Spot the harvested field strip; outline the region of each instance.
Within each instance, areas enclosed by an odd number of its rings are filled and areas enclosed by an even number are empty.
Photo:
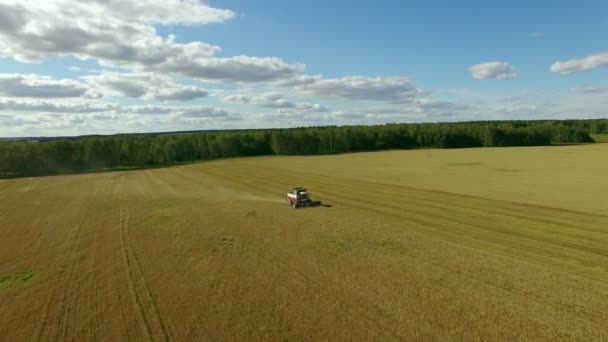
[[[460,204],[471,198],[460,198],[456,195],[451,194],[452,202],[433,200],[434,193],[430,191],[427,197],[415,190],[415,195],[411,196],[412,189],[394,186],[384,191],[373,190],[381,187],[377,184],[369,184],[359,181],[353,181],[349,183],[341,183],[341,189],[354,193],[357,198],[363,198],[363,202],[375,197],[388,203],[398,203],[399,207],[405,204],[409,207],[414,207],[417,212],[431,213],[435,217],[445,218],[457,223],[468,220],[473,216],[479,221],[502,227],[508,230],[512,227],[523,226],[527,228],[525,233],[510,230],[513,234],[527,237],[536,230],[541,234],[541,238],[545,239],[554,235],[560,239],[554,242],[564,244],[563,237],[570,237],[573,241],[584,240],[592,245],[601,240],[597,244],[600,253],[606,253],[603,249],[603,242],[608,242],[608,229],[597,229],[598,225],[580,223],[577,225],[533,217],[516,214],[524,210],[523,205],[514,205],[511,211],[497,210],[493,209],[501,206],[495,201],[490,201],[493,206],[487,204],[488,200],[476,198],[473,204],[467,205]],[[336,183],[337,179],[318,182],[321,191]],[[555,217],[562,212],[554,209],[549,217]],[[590,215],[579,213],[580,222],[586,219]],[[597,219],[603,219],[604,222],[608,222],[608,217],[593,215]],[[274,174],[265,173],[267,177],[281,177]],[[314,176],[307,176],[309,181],[314,180]],[[395,205],[382,205],[395,208]],[[590,244],[585,244],[584,249],[588,248]],[[354,187],[349,185],[357,182]],[[550,211],[549,207],[544,209]],[[342,195],[338,200],[342,199]]]
[[[585,246],[578,246],[574,243],[569,244],[574,248],[579,247],[586,249],[596,247],[595,251],[606,256],[608,251],[603,249],[604,243],[608,241],[608,229],[597,229],[600,220],[595,225],[581,223],[577,225],[548,220],[543,220],[516,214],[523,211],[525,205],[516,205],[509,211],[497,211],[492,208],[500,207],[500,202],[476,198],[471,205],[461,205],[469,198],[460,198],[456,195],[451,194],[452,202],[433,200],[433,191],[426,195],[411,196],[412,189],[394,186],[384,191],[373,190],[381,187],[376,184],[369,184],[359,181],[352,181],[350,185],[356,182],[356,186],[350,186],[346,183],[340,183],[343,190],[353,194],[364,202],[374,199],[388,203],[382,205],[397,210],[405,205],[409,208],[413,208],[417,212],[428,214],[438,218],[443,218],[456,223],[465,223],[475,216],[475,220],[507,231],[511,234],[527,238],[534,238],[535,234],[537,238],[547,241],[552,237],[558,238],[551,241],[560,244],[568,244],[568,241],[564,241],[566,237],[573,241],[585,240]],[[336,184],[338,179],[318,183],[323,189],[332,184]],[[591,215],[601,220],[604,224],[608,224],[608,216]],[[548,217],[555,217],[560,215],[562,211],[556,208]],[[585,213],[578,213],[579,222],[585,220],[589,215]],[[526,226],[525,232],[511,228]],[[544,209],[550,211],[550,207]]]
[[[374,182],[362,180],[339,178],[298,171],[295,177],[288,176],[283,178],[293,180],[304,179],[312,181],[323,181],[333,183],[345,181],[349,182],[340,186],[345,189],[357,189],[366,193],[375,193],[381,195],[387,195],[391,194],[400,196],[400,200],[406,201],[412,199],[435,205],[443,204],[453,207],[459,207],[483,213],[498,214],[502,213],[510,217],[521,217],[527,220],[537,220],[544,223],[558,224],[561,226],[568,225],[576,228],[595,227],[600,223],[608,222],[608,216],[584,212],[576,212],[557,208],[543,207],[488,199],[436,191],[419,189],[397,185]],[[254,172],[258,175],[266,175],[270,177],[279,177],[286,174],[288,170],[266,167],[262,169],[253,165],[245,172]],[[590,230],[594,232],[600,232],[608,234],[608,227],[600,230]],[[525,213],[525,216],[516,216],[520,213]],[[488,201],[493,202],[491,206],[487,204]],[[555,216],[559,212],[559,219]],[[564,223],[564,216],[567,222]]]
[[[245,166],[245,170],[253,170],[259,174],[264,174],[272,177],[281,175],[292,174],[299,175],[300,179],[304,178],[308,180],[322,180],[333,182],[345,180],[350,184],[355,183],[360,185],[355,189],[363,189],[367,192],[381,194],[406,194],[401,198],[405,200],[412,198],[434,204],[445,204],[451,206],[457,206],[474,210],[480,210],[481,205],[487,213],[504,213],[509,216],[525,213],[525,219],[538,217],[538,221],[563,225],[565,220],[575,227],[585,226],[587,222],[593,225],[600,223],[605,223],[608,219],[608,215],[600,215],[588,212],[579,212],[557,208],[503,201],[438,191],[413,188],[402,185],[374,182],[366,180],[327,176],[299,170],[297,171],[265,166],[261,168],[256,165],[250,165],[242,162]],[[486,205],[487,201],[491,201],[496,205],[490,206]],[[556,219],[555,212],[559,211],[560,216]],[[600,230],[608,234],[608,228]],[[348,188],[348,184],[343,185]],[[290,175],[289,179],[293,179]]]
[[[554,306],[556,310],[564,310],[573,307],[569,306],[565,306],[561,304],[562,299],[557,298],[552,301],[543,300],[543,298],[539,297],[539,302],[540,302]],[[463,279],[461,280],[464,281],[474,279],[479,279],[479,283],[483,283],[488,285],[488,286],[496,288],[496,285],[490,282],[485,281],[484,279],[473,273],[474,274],[462,274]],[[434,263],[430,263],[425,260],[412,260],[412,262],[420,264],[428,264],[428,266],[439,267],[442,269],[447,270],[453,271],[459,273],[458,269],[446,269],[443,265]],[[599,317],[595,322],[601,322],[603,318],[601,318],[601,311],[594,311],[596,312],[595,316],[591,310],[590,312],[587,308],[580,307],[581,311],[589,312],[590,318],[595,317]],[[530,296],[525,292],[527,291],[522,291],[521,294],[526,294],[526,296]],[[509,292],[512,292],[512,289],[504,288],[505,290],[509,290]],[[385,292],[384,295],[388,295]],[[573,306],[577,306],[576,304]]]
[[[424,199],[417,201],[409,196],[407,189],[395,189],[393,194],[385,192],[379,195],[366,191],[365,182],[348,183],[343,180],[339,182],[330,182],[309,176],[284,177],[279,173],[269,173],[252,168],[238,171],[222,169],[216,169],[215,175],[237,179],[243,172],[249,175],[248,180],[259,188],[265,188],[264,179],[272,179],[273,183],[282,183],[288,188],[288,182],[301,182],[305,181],[319,189],[316,193],[329,196],[336,203],[343,203],[356,208],[394,216],[419,225],[437,231],[442,235],[451,236],[457,240],[471,238],[507,248],[512,248],[547,257],[562,262],[580,266],[585,274],[596,277],[598,275],[607,276],[602,269],[598,271],[594,266],[603,262],[608,263],[608,251],[605,247],[606,236],[602,234],[589,238],[572,228],[553,223],[551,227],[545,223],[524,219],[519,228],[505,219],[511,219],[502,212],[498,215],[488,218],[464,212],[462,207],[450,205],[438,208]],[[486,200],[482,207],[500,206],[500,202]],[[600,226],[591,227],[595,230],[601,232]],[[568,229],[575,234],[564,234]],[[555,210],[557,216],[561,210]],[[581,221],[585,216],[581,212]]]
[[[364,200],[344,201],[345,196],[350,198],[348,190],[344,191],[344,188],[354,188],[346,186],[343,180],[333,183],[322,183],[317,181],[312,177],[281,177],[279,172],[275,173],[267,173],[259,172],[259,169],[243,169],[239,167],[239,172],[234,172],[221,168],[215,170],[213,166],[205,165],[205,171],[210,171],[215,176],[223,176],[235,181],[240,181],[243,173],[248,174],[247,181],[241,182],[249,187],[255,188],[262,191],[266,189],[273,188],[267,180],[271,180],[275,187],[283,185],[287,188],[295,182],[305,181],[309,184],[318,185],[321,190],[314,193],[333,195],[331,202],[345,201],[349,206],[362,210],[375,211],[370,208],[376,208],[378,213],[382,215],[389,214],[401,220],[412,220],[407,216],[419,214],[414,211],[409,211],[404,215],[403,211],[398,210],[392,211],[384,209],[386,204],[378,205],[367,202],[366,193],[357,192],[351,197],[358,198],[364,198]],[[486,249],[496,253],[496,247],[502,247],[502,244],[509,246],[504,255],[524,261],[552,265],[562,269],[571,271],[580,265],[573,262],[568,258],[562,258],[563,252],[554,252],[555,246],[550,246],[539,254],[537,243],[513,245],[514,241],[510,239],[503,239],[499,245],[487,245]],[[593,320],[599,323],[608,317],[600,310],[592,311],[585,309]],[[460,230],[460,233],[453,237],[459,244],[471,234],[471,230]],[[597,277],[599,273],[601,280],[606,277],[605,269],[601,268],[596,272],[581,272],[582,275]],[[560,297],[549,302],[557,308],[568,308],[577,307],[575,302],[562,307]],[[471,242],[470,240],[467,244],[476,248],[480,248],[479,240],[483,241],[491,237],[495,240],[493,234],[483,236],[478,240]],[[437,221],[417,221],[426,228],[437,225]],[[441,230],[439,235],[442,239],[452,234],[448,225],[448,230]],[[586,254],[586,251],[574,250],[572,258],[581,258],[580,253]],[[595,254],[585,259],[602,264]],[[557,259],[551,257],[557,254],[561,258]],[[337,183],[340,190],[334,190]],[[490,282],[486,282],[491,286],[496,286]],[[479,282],[485,283],[482,277]],[[544,210],[551,211],[548,207]],[[337,197],[341,200],[333,200]],[[527,247],[526,250],[520,247]],[[471,274],[466,276],[475,276]]]

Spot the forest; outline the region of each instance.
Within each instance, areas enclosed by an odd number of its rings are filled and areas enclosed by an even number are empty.
[[[231,157],[275,155],[306,155],[329,154],[396,149],[495,147],[518,146],[539,146],[584,143],[593,143],[590,133],[608,133],[608,119],[590,120],[512,121],[488,121],[453,123],[392,124],[369,126],[338,126],[279,129],[218,131],[77,137],[49,139],[33,141],[0,141],[0,178],[67,174],[117,169],[152,167]]]

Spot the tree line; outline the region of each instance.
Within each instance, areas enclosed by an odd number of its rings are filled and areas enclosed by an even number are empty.
[[[589,133],[608,133],[608,120],[531,121],[495,121],[451,123],[393,124],[370,126],[317,127],[280,129],[221,131],[82,137],[50,139],[36,142],[20,141],[0,141],[0,177],[38,176],[64,174],[121,168],[148,167],[177,164],[186,162],[246,156],[281,155],[304,155],[327,154],[396,149],[489,147],[514,146],[536,146],[594,142]]]

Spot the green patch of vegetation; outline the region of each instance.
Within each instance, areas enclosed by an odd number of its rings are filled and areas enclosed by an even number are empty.
[[[591,134],[591,137],[598,143],[608,143],[608,133],[603,133],[605,134]]]
[[[360,256],[365,256],[373,254],[394,254],[403,252],[404,248],[396,243],[388,241],[373,241],[355,240],[331,239],[324,242],[324,246],[332,255],[341,255],[348,254]]]
[[[211,254],[216,255],[236,255],[244,253],[251,249],[252,245],[251,241],[245,239],[240,237],[232,236],[227,236],[225,237],[208,239],[204,240],[203,245],[204,249]]]
[[[34,276],[34,272],[31,271],[27,272],[7,274],[0,274],[0,290],[5,290],[5,289],[22,287],[27,285],[31,280]]]

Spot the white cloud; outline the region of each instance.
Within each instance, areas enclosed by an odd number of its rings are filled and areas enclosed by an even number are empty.
[[[174,82],[171,77],[150,73],[118,73],[105,71],[98,75],[89,75],[82,78],[89,83],[102,90],[105,94],[117,96],[125,96],[135,98],[139,98],[163,100],[178,100],[185,101],[208,96],[207,91],[199,87],[178,84]]]
[[[465,110],[469,108],[469,106],[448,101],[435,100],[429,99],[422,99],[415,102],[415,110],[417,113],[432,114],[436,115],[440,113],[451,116],[457,114],[457,112]]]
[[[241,94],[237,94],[231,95],[224,97],[223,101],[227,103],[238,104],[250,104],[262,107],[269,108],[287,108],[296,107],[296,104],[284,99],[283,95],[276,93],[268,93],[255,96]]]
[[[608,52],[591,55],[581,59],[573,59],[566,61],[558,61],[553,64],[550,68],[553,73],[568,74],[590,71],[591,70],[602,67],[608,67]]]
[[[0,99],[0,111],[27,112],[63,113],[91,113],[113,111],[120,110],[120,107],[112,104],[94,103],[84,103],[80,102],[76,103],[70,102],[62,103],[43,101],[27,101],[8,99]]]
[[[506,80],[518,78],[519,76],[514,70],[510,63],[504,62],[488,62],[471,66],[469,69],[473,78],[478,80],[491,79]]]
[[[324,79],[319,76],[307,76],[289,81],[286,85],[294,87],[305,95],[315,96],[323,98],[336,99],[361,100],[380,101],[395,103],[408,103],[427,93],[422,90],[414,86],[407,78],[401,77],[376,77],[350,76],[334,79]]]
[[[49,0],[42,2],[11,0],[4,0],[0,7],[0,56],[10,57],[22,62],[38,62],[50,57],[71,55],[81,59],[93,58],[104,66],[123,67],[135,71],[151,71],[212,81],[254,83],[294,77],[303,72],[304,66],[300,64],[290,64],[279,58],[242,56],[220,58],[215,55],[221,48],[203,42],[177,43],[173,35],[163,37],[159,35],[154,25],[199,25],[226,21],[234,16],[234,12],[213,8],[196,0],[146,0],[142,1],[96,0],[86,2],[74,0]]]
[[[243,94],[232,94],[234,95],[229,95],[223,98],[223,102],[227,103],[236,104],[247,104],[251,103],[251,96]]]
[[[252,104],[268,108],[292,108],[297,106],[296,104],[289,101],[283,98],[283,95],[276,93],[270,93],[257,96],[252,98],[251,101]]]
[[[289,113],[294,112],[298,113],[321,112],[326,112],[330,110],[321,104],[299,103],[292,102],[284,98],[283,94],[277,93],[267,93],[265,94],[257,95],[235,94],[224,97],[223,101],[227,103],[236,104],[249,104],[266,108],[272,108],[276,109],[281,113]]]
[[[109,8],[112,13],[116,13],[123,16],[124,20],[133,20],[152,24],[173,25],[185,24],[186,25],[220,23],[232,19],[234,15],[233,11],[213,8],[197,0],[139,0],[135,1],[113,0],[97,0],[88,2],[96,2]]]
[[[5,136],[36,136],[94,134],[105,134],[131,132],[178,131],[183,130],[236,128],[243,119],[242,115],[224,109],[208,106],[150,106],[125,106],[115,110],[97,113],[44,113],[36,112],[0,113],[0,135]],[[150,112],[161,112],[163,115],[155,115]]]
[[[241,118],[240,114],[231,112],[225,109],[211,106],[165,106],[145,105],[143,106],[127,106],[122,108],[123,112],[128,114],[147,115],[171,115],[172,117],[191,118],[222,120],[237,120]]]
[[[300,103],[301,104],[297,104],[293,107],[282,108],[278,111],[284,113],[287,112],[293,112],[301,114],[306,113],[320,113],[329,112],[330,110],[329,108],[325,106],[320,104]]]
[[[120,117],[124,118],[135,117],[147,117],[151,116],[171,118],[193,118],[222,121],[232,121],[241,119],[241,114],[217,107],[200,105],[192,106],[141,105],[123,106],[115,104],[100,103],[67,102],[59,103],[44,101],[32,101],[5,99],[0,99],[0,113],[5,116],[10,113],[12,117],[34,116],[38,118],[45,115],[50,115],[57,120],[66,120],[66,118],[72,118],[77,114],[90,114],[85,117],[100,120],[105,120],[114,119]],[[84,116],[78,116],[80,119],[85,120]]]
[[[89,87],[82,82],[70,79],[55,79],[49,76],[45,76],[33,74],[0,74],[0,96],[15,97],[48,98],[65,98],[88,97],[99,98],[100,94],[90,91]]]
[[[0,123],[2,126],[9,127],[18,127],[37,124],[39,122],[36,120],[20,118],[15,115],[0,115]]]
[[[240,115],[231,113],[227,110],[220,108],[209,106],[200,106],[198,107],[193,107],[184,109],[179,112],[179,116],[183,118],[209,118],[227,120],[233,120],[241,117]]]
[[[289,79],[303,73],[305,68],[304,64],[290,64],[279,58],[273,57],[267,57],[263,58],[247,56],[237,56],[226,58],[201,58],[193,59],[179,55],[175,55],[167,58],[165,62],[150,66],[146,69],[153,71],[187,77],[203,79],[209,81],[244,83],[254,83],[275,81],[285,79]]]
[[[588,95],[595,94],[608,94],[608,85],[595,85],[593,86],[588,86],[580,87],[575,89],[576,92],[582,94],[590,94]]]

